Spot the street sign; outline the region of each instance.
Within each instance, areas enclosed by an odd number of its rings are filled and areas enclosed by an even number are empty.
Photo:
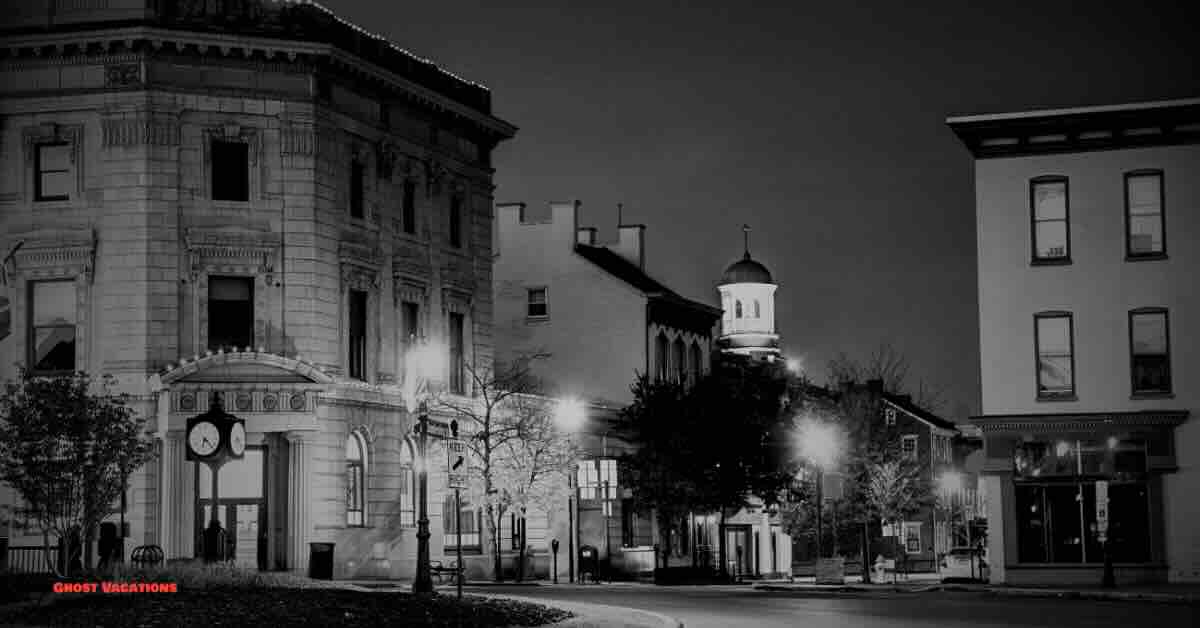
[[[465,442],[456,438],[450,438],[445,441],[447,456],[448,487],[452,489],[459,489],[466,488],[467,480],[466,449]]]
[[[1108,525],[1108,481],[1098,480],[1095,485],[1096,522],[1097,532],[1102,538],[1106,536]]]

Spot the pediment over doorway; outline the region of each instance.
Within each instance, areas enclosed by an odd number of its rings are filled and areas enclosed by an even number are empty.
[[[263,352],[233,352],[208,355],[181,364],[169,370],[161,376],[162,383],[167,385],[224,383],[231,384],[251,384],[255,383],[272,384],[290,383],[301,384],[331,384],[335,379],[313,365],[294,359]]]

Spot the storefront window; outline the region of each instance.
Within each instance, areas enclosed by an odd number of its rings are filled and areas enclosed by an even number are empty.
[[[1023,563],[1103,563],[1103,550],[1098,538],[1096,523],[1096,482],[1017,483],[1015,489],[1018,529],[1018,559]],[[1145,482],[1109,484],[1109,536],[1115,562],[1148,562],[1150,558],[1148,539],[1149,529],[1149,511]]]

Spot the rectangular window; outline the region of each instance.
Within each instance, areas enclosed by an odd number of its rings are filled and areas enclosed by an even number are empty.
[[[1015,495],[1017,523],[1018,560],[1022,563],[1083,563],[1098,564],[1103,562],[1103,549],[1100,543],[1096,517],[1096,483],[1091,481],[1077,482],[1032,483],[1016,482]],[[1150,562],[1149,537],[1150,533],[1148,492],[1144,481],[1110,482],[1108,489],[1108,535],[1115,562]]]
[[[896,419],[897,413],[895,409],[890,407],[884,409],[885,425],[890,426],[894,426],[896,423]]]
[[[348,316],[348,375],[352,378],[365,381],[366,375],[367,309],[368,295],[365,291],[350,290],[348,300],[349,311]]]
[[[37,144],[35,156],[35,201],[52,201],[69,200],[73,187],[72,182],[71,145],[64,142]]]
[[[253,347],[254,339],[253,279],[241,277],[215,277],[209,277],[208,296],[208,346],[210,350]]]
[[[577,483],[580,493],[580,499],[586,499],[590,500],[597,499],[599,482],[599,471],[595,460],[582,460],[577,463]]]
[[[29,362],[32,366],[32,370],[42,372],[70,372],[75,370],[76,355],[77,295],[74,281],[47,281],[31,282],[30,289]]]
[[[455,494],[449,493],[443,503],[443,520],[444,546],[452,548],[458,546],[458,525],[461,521],[461,540],[463,548],[477,549],[480,547],[481,511],[472,506],[466,498],[460,496],[461,505],[456,518],[455,503]]]
[[[901,448],[903,456],[907,459],[916,460],[918,456],[918,437],[915,435],[903,435],[901,442]]]
[[[1033,257],[1034,262],[1070,261],[1069,199],[1068,184],[1066,177],[1041,177],[1030,182],[1032,213]]]
[[[363,467],[361,461],[352,461],[347,464],[347,526],[365,526],[364,510],[362,501],[363,489]]]
[[[637,535],[637,518],[632,499],[623,499],[620,504],[621,516],[621,539],[622,547],[632,547],[636,545]]]
[[[349,206],[350,216],[354,218],[364,218],[364,168],[361,162],[356,159],[351,161],[350,171],[349,192]]]
[[[1169,346],[1168,315],[1166,310],[1157,309],[1133,310],[1129,315],[1131,362],[1132,394],[1136,395],[1143,394],[1168,394],[1172,392]]]
[[[449,383],[451,392],[455,394],[465,394],[464,371],[465,367],[464,356],[464,315],[460,313],[450,313],[449,318],[450,379]]]
[[[1163,173],[1159,171],[1145,171],[1125,174],[1126,225],[1127,229],[1127,256],[1131,258],[1151,258],[1165,255],[1165,235]]]
[[[416,234],[415,186],[415,182],[410,180],[406,180],[403,185],[402,196],[402,229],[405,234]]]
[[[548,317],[547,288],[531,288],[527,290],[527,316],[531,318],[541,318]]]
[[[1072,315],[1068,313],[1046,313],[1035,315],[1035,339],[1037,355],[1037,395],[1039,399],[1069,399],[1075,397],[1073,345],[1073,322]]]
[[[213,200],[244,202],[249,201],[249,147],[247,143],[215,140],[211,144],[211,187]]]
[[[420,337],[419,319],[420,311],[419,303],[407,302],[401,302],[402,332],[402,342],[407,346],[414,344]]]
[[[462,248],[462,201],[460,197],[455,196],[451,200],[449,215],[449,242],[452,247],[458,248]]]
[[[399,520],[399,525],[411,527],[415,525],[415,487],[413,470],[411,466],[401,466],[399,476],[400,499]]]
[[[905,549],[906,553],[911,554],[918,554],[922,552],[921,539],[921,530],[922,524],[919,522],[904,522],[903,526]]]

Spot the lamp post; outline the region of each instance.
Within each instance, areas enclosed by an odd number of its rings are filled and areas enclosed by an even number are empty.
[[[803,421],[797,434],[800,455],[815,467],[817,475],[817,559],[822,558],[822,510],[824,473],[834,465],[838,456],[840,444],[838,432],[833,425],[809,417]]]
[[[578,503],[578,484],[576,477],[578,465],[574,464],[567,475],[568,485],[567,509],[568,517],[568,560],[569,582],[574,583],[576,579],[575,551],[577,546],[578,526],[575,515],[575,508]],[[581,428],[586,419],[586,409],[582,402],[574,398],[564,398],[558,402],[555,413],[555,422],[558,428],[568,435],[575,433]]]
[[[946,545],[943,549],[943,553],[948,552],[952,546],[954,505],[955,500],[962,490],[963,486],[963,478],[960,472],[952,470],[945,470],[939,476],[937,481],[942,501],[946,511],[947,540]],[[935,564],[940,574],[941,566],[941,561],[937,560],[936,551],[936,527],[935,529]]]
[[[433,592],[430,563],[428,503],[428,433],[429,415],[427,399],[430,391],[430,379],[441,371],[438,369],[439,351],[424,338],[415,339],[417,344],[407,351],[404,386],[405,399],[411,414],[415,402],[418,415],[415,430],[418,437],[418,455],[420,462],[418,477],[417,565],[412,591],[417,594]]]

